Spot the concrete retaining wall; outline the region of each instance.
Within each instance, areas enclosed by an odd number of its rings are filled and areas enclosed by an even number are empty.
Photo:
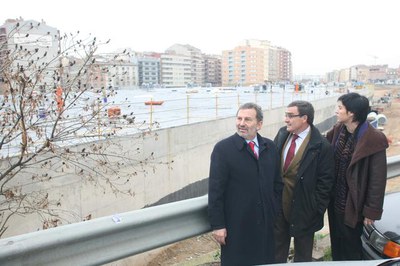
[[[135,163],[121,165],[120,171],[127,173],[135,173],[130,182],[126,184],[124,188],[129,188],[134,192],[134,196],[114,194],[108,186],[105,180],[94,182],[76,175],[73,168],[66,169],[61,173],[55,174],[51,181],[47,182],[32,181],[28,178],[18,180],[14,182],[21,182],[23,189],[29,191],[41,190],[49,192],[50,200],[62,199],[61,208],[65,210],[66,219],[63,223],[80,221],[90,214],[92,218],[115,214],[141,208],[146,206],[198,196],[206,193],[210,154],[216,142],[235,133],[235,113],[232,117],[153,131],[149,134],[139,134],[134,136],[118,137],[108,141],[104,141],[104,145],[110,145],[115,150],[121,149],[124,154],[143,162],[144,166],[140,167]],[[335,121],[333,117],[336,104],[337,96],[312,102],[315,109],[315,123],[323,132],[331,127]],[[264,111],[264,124],[260,134],[273,139],[278,129],[284,125],[283,121],[285,107]],[[33,214],[31,217],[15,217],[12,221],[13,225],[3,237],[34,231],[41,228],[40,220]],[[82,163],[94,169],[97,165],[82,158]],[[75,146],[77,150],[88,148],[90,144]],[[109,180],[118,180],[116,174],[110,173]],[[36,173],[41,170],[43,175],[49,169],[35,169]],[[152,160],[145,160],[152,154]]]

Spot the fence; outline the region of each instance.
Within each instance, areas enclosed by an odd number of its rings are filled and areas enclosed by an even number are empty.
[[[305,100],[309,101],[339,95],[336,88],[316,88],[298,92],[280,89],[265,91],[255,91],[253,87],[242,87],[233,89],[225,88],[200,88],[195,90],[179,89],[158,89],[153,91],[133,90],[117,90],[105,98],[97,93],[87,92],[76,98],[66,99],[66,107],[61,118],[55,123],[58,113],[53,109],[57,107],[52,105],[37,107],[36,111],[30,114],[27,129],[39,128],[44,132],[51,132],[56,124],[57,132],[63,132],[59,145],[65,145],[90,141],[94,138],[103,138],[117,135],[124,136],[152,129],[173,127],[188,124],[213,120],[235,115],[238,106],[246,102],[254,102],[260,105],[263,110],[269,110],[286,105],[294,100]],[[20,150],[21,136],[16,136],[14,140],[3,146],[1,153],[8,155],[18,154]],[[5,106],[0,111],[1,118],[5,121],[15,121],[14,112],[5,112],[12,109],[12,104],[0,96],[0,104]],[[40,135],[35,132],[28,132],[30,137],[37,145],[46,141],[49,133]],[[11,130],[14,124],[10,122],[4,129]],[[155,104],[147,104],[151,101]],[[74,104],[69,105],[72,100]]]
[[[126,126],[126,120],[130,120],[134,117],[135,124],[149,127],[162,128],[212,120],[234,115],[238,107],[245,102],[254,102],[258,104],[265,110],[269,110],[278,107],[284,106],[294,100],[305,100],[309,101],[339,95],[339,93],[335,93],[336,88],[310,90],[299,92],[278,90],[272,91],[254,91],[254,89],[246,87],[233,89],[225,88],[200,88],[195,90],[179,89],[160,89],[146,93],[135,91],[117,91],[115,95],[111,96],[103,107],[104,110],[117,106],[122,109],[120,119],[114,119],[116,127],[122,128]]]

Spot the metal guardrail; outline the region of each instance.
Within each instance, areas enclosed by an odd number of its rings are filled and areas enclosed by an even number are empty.
[[[396,155],[398,156],[392,156],[387,158],[387,179],[395,177],[400,176],[400,155]]]
[[[7,238],[0,240],[0,265],[100,265],[131,256],[211,231],[207,216],[207,195],[196,198],[167,204],[95,219],[88,221],[77,223]],[[400,176],[400,156],[388,157],[388,171],[387,178]]]
[[[0,265],[69,265],[99,265],[127,257],[176,242],[187,238],[205,233],[211,230],[207,218],[207,196],[196,198],[167,204],[100,218],[21,235],[0,240]]]

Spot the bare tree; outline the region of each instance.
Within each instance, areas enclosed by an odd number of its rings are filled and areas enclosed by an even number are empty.
[[[137,173],[119,171],[127,164],[136,166],[137,171],[144,171],[143,166],[152,161],[152,154],[143,156],[143,152],[139,149],[132,151],[113,140],[116,130],[115,121],[145,134],[149,134],[147,127],[134,121],[134,117],[125,116],[122,123],[117,113],[110,112],[109,104],[104,100],[116,93],[109,81],[116,74],[112,70],[128,55],[123,53],[108,59],[111,64],[98,63],[97,48],[109,42],[100,42],[94,37],[81,38],[80,33],[60,35],[58,31],[48,31],[43,23],[16,20],[7,31],[0,32],[0,93],[0,134],[0,237],[7,229],[11,218],[15,215],[26,215],[36,213],[41,218],[43,229],[83,218],[63,208],[63,195],[49,195],[49,190],[45,190],[40,186],[67,172],[81,177],[84,182],[89,182],[105,192],[109,190],[116,194],[121,193],[134,196],[133,190],[127,185]],[[27,183],[40,185],[26,187]],[[89,213],[84,219],[90,219]]]

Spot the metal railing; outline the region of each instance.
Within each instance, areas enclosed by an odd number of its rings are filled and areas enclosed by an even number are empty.
[[[200,197],[143,209],[72,224],[3,239],[0,240],[0,265],[99,265],[114,261],[134,255],[163,246],[191,237],[203,234],[210,231],[207,215],[207,196]],[[400,176],[400,156],[388,157],[388,178]]]
[[[388,180],[390,178],[396,177],[400,175],[400,155],[396,155],[398,156],[392,156],[387,158],[387,176]]]

